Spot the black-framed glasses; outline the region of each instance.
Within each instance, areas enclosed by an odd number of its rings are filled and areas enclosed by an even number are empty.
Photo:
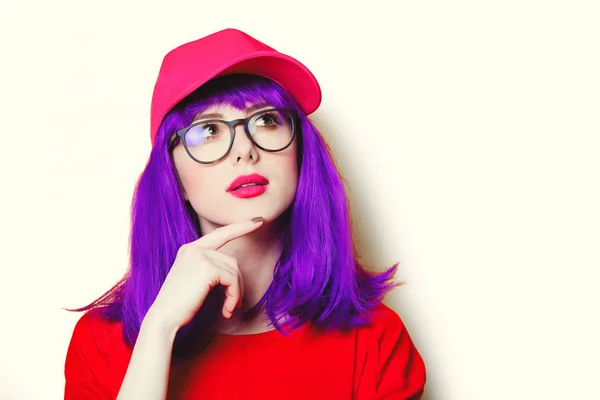
[[[186,127],[175,132],[168,143],[170,151],[177,138],[181,140],[187,153],[194,161],[204,164],[210,164],[220,161],[228,155],[233,145],[235,138],[235,126],[242,124],[246,134],[253,144],[264,151],[273,152],[281,151],[290,146],[295,136],[298,115],[296,110],[292,109],[272,108],[256,112],[246,118],[227,121],[219,119],[211,119],[199,120]]]

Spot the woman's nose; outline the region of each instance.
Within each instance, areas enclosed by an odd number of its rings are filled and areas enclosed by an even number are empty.
[[[256,148],[250,139],[247,137],[244,125],[241,123],[234,126],[235,134],[234,141],[232,145],[231,153],[232,159],[236,162],[241,158],[247,159],[251,158],[256,160],[257,153]]]

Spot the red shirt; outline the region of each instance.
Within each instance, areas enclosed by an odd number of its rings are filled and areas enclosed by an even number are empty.
[[[275,330],[263,333],[247,335],[217,335],[210,346],[188,363],[171,367],[168,388],[168,400],[208,399],[243,399],[248,400],[315,399],[421,399],[425,382],[425,366],[398,314],[382,303],[375,310],[369,326],[354,329],[348,333],[317,333],[306,324],[286,337]],[[65,368],[65,400],[115,399],[125,375],[132,352],[122,340],[122,323],[104,321],[96,312],[86,312],[75,326],[66,357]]]

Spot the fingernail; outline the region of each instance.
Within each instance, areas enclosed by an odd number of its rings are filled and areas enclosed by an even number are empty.
[[[262,217],[254,217],[256,218],[252,218],[252,221],[256,223],[263,221],[264,221],[264,218]]]

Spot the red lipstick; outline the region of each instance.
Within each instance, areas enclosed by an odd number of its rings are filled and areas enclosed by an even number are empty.
[[[254,173],[254,174],[242,176],[237,177],[229,186],[226,191],[235,196],[239,198],[248,198],[258,196],[266,191],[266,186],[269,182],[266,178],[259,174]]]

